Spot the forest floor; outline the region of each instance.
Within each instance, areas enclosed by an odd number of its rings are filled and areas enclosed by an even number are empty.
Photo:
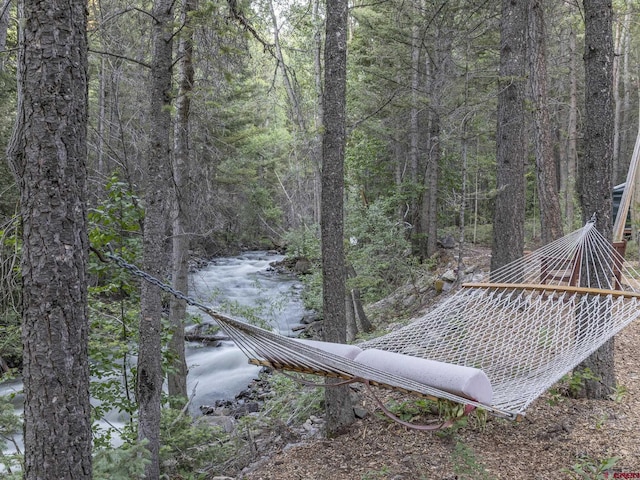
[[[359,394],[360,405],[370,413],[349,427],[345,433],[332,439],[319,438],[288,446],[272,454],[236,478],[246,480],[370,480],[377,479],[400,480],[436,479],[441,480],[503,480],[510,479],[539,480],[562,479],[640,478],[640,321],[636,321],[615,338],[616,373],[619,389],[615,399],[599,400],[572,399],[555,391],[548,392],[531,405],[522,421],[516,422],[490,417],[483,421],[472,414],[466,424],[436,433],[418,432],[392,422],[382,416],[376,404],[363,389]],[[614,466],[605,473],[606,464]]]

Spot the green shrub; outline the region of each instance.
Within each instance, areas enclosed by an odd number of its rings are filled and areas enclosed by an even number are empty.
[[[125,443],[121,447],[115,448],[102,448],[95,451],[93,458],[93,480],[134,480],[143,479],[145,466],[149,463],[149,453],[145,446],[139,443],[131,444]]]
[[[162,474],[167,478],[198,479],[211,478],[212,474],[223,473],[226,464],[233,459],[236,450],[229,434],[225,433],[220,427],[213,427],[203,421],[195,420],[189,415],[179,410],[173,409],[162,409],[160,461]]]

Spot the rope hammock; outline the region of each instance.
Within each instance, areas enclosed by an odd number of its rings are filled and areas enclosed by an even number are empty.
[[[640,315],[640,274],[623,260],[624,242],[611,243],[598,232],[593,218],[582,228],[492,272],[488,282],[463,284],[459,290],[423,316],[404,327],[380,337],[355,345],[348,345],[290,338],[224,315],[163,283],[114,254],[107,255],[123,268],[194,306],[211,316],[253,364],[284,370],[337,378],[345,382],[357,382],[437,399],[444,399],[465,405],[464,413],[479,407],[496,416],[511,419],[521,418],[531,403],[559,380]]]
[[[289,371],[309,373],[393,389],[433,398],[447,399],[471,407],[480,407],[497,416],[512,419],[520,418],[533,401],[637,317],[640,311],[640,274],[623,261],[621,244],[612,245],[596,230],[593,219],[582,228],[491,273],[487,283],[466,283],[457,292],[411,324],[380,337],[354,346],[289,338],[226,316],[196,302],[190,302],[213,317],[249,359],[251,363]]]

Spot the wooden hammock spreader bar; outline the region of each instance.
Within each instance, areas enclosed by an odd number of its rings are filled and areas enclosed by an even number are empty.
[[[255,359],[249,359],[248,363],[258,366],[261,366],[278,370],[285,370],[303,374],[307,374],[329,378],[335,378],[347,381],[360,381],[364,382],[366,380],[344,374],[338,374],[331,372],[324,372],[281,363],[276,363],[254,358]],[[418,396],[433,401],[439,401],[438,397],[410,390],[400,387],[369,380],[367,383],[373,386],[406,394]]]
[[[574,293],[582,295],[595,295],[606,296],[610,295],[615,297],[636,298],[640,298],[640,293],[637,292],[618,290],[593,288],[589,287],[566,286],[562,285],[531,284],[519,283],[521,284],[481,282],[475,282],[471,283],[464,283],[461,287],[470,289],[473,288],[491,290],[530,290],[546,292],[561,292]]]

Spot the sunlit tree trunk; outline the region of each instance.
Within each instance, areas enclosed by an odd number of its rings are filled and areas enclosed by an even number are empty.
[[[47,2],[24,0],[19,2],[18,108],[16,126],[7,152],[21,190],[22,242],[22,321],[24,400],[24,478],[28,480],[61,479],[90,479],[92,474],[88,352],[87,273],[88,252],[86,191],[88,72],[86,27],[87,17],[85,1],[75,0],[51,0]]]

